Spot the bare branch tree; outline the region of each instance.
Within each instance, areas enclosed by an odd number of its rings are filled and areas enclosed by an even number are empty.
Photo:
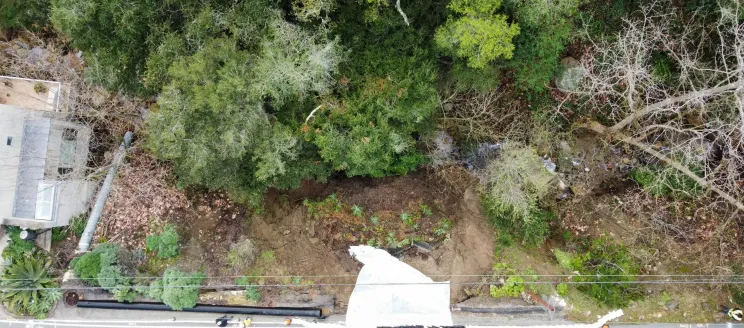
[[[720,20],[714,28],[707,28],[699,23],[696,15],[685,19],[669,11],[670,2],[662,0],[644,6],[637,18],[625,20],[624,29],[611,39],[595,40],[587,35],[592,45],[580,62],[588,74],[577,95],[586,100],[582,105],[600,109],[612,124],[606,125],[593,120],[583,122],[578,125],[614,140],[627,143],[657,158],[717,194],[740,210],[744,211],[742,200],[744,177],[744,25],[738,22],[741,12],[738,1],[733,1],[733,7],[720,7]],[[659,63],[652,58],[663,53],[674,74],[660,72]]]
[[[511,91],[501,88],[485,93],[470,92],[454,94],[451,98],[444,101],[442,108],[442,117],[440,121],[445,130],[450,130],[467,139],[482,141],[487,140],[497,141],[502,139],[523,140],[527,134],[531,123],[529,112],[520,110],[511,103],[510,97],[504,97]]]

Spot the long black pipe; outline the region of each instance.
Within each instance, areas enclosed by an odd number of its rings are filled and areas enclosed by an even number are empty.
[[[237,306],[202,305],[198,304],[195,307],[181,310],[185,312],[218,313],[223,314],[265,315],[270,316],[292,316],[322,318],[322,309],[318,308],[302,308],[280,307],[259,307]],[[79,300],[76,307],[85,308],[108,309],[133,310],[158,311],[173,311],[169,306],[162,303],[143,302],[129,303],[121,303],[114,301],[93,301]]]

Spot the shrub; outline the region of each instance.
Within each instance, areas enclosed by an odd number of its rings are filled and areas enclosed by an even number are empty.
[[[52,242],[55,243],[64,240],[66,237],[66,232],[64,228],[65,227],[53,227],[51,233],[52,231]]]
[[[95,249],[83,255],[72,260],[70,264],[76,277],[85,281],[89,284],[95,286],[99,284],[99,275],[101,271],[117,263],[119,249],[119,245],[104,243],[98,245]]]
[[[20,233],[22,230],[21,228],[12,226],[6,226],[6,232],[10,238],[9,243],[3,251],[2,254],[3,259],[13,262],[20,260],[27,257],[31,255],[35,249],[35,244],[31,241],[27,241],[20,238]]]
[[[444,218],[442,218],[435,227],[433,231],[435,235],[440,236],[446,236],[448,240],[450,236],[450,232],[453,226],[453,224],[451,220]]]
[[[364,216],[364,213],[363,208],[357,205],[353,205],[355,206],[352,206],[352,214],[357,217],[361,217],[360,218]]]
[[[180,254],[179,236],[172,225],[166,225],[162,232],[162,233],[148,236],[146,242],[146,250],[157,253],[157,257],[163,259],[175,257]]]
[[[55,227],[52,230],[52,241],[57,242],[65,239],[65,237],[74,235],[75,236],[80,237],[84,231],[85,227],[87,223],[87,213],[85,213],[71,218],[67,226]]]
[[[230,266],[240,271],[248,269],[255,261],[256,255],[257,250],[251,240],[246,238],[236,243],[232,244],[228,253],[228,262]]]
[[[501,286],[490,286],[490,293],[491,297],[495,298],[508,297],[517,297],[521,295],[525,290],[524,278],[517,276],[509,276],[505,281],[505,283]]]
[[[88,215],[87,213],[72,217],[67,228],[67,234],[73,234],[78,237],[80,237],[84,231],[87,223]]]
[[[267,262],[271,262],[275,261],[275,253],[274,251],[264,250],[265,251],[261,251],[260,258],[262,261]]]
[[[38,252],[31,256],[13,263],[5,272],[0,283],[0,297],[7,309],[15,313],[23,315],[32,315],[40,318],[44,318],[56,301],[60,299],[61,293],[56,287],[58,286],[53,277],[50,276],[49,269],[51,263],[44,254]]]
[[[91,252],[79,257],[73,259],[70,264],[76,277],[85,281],[91,285],[96,285],[97,283],[98,276],[101,270],[100,255]]]
[[[634,275],[640,274],[640,267],[631,256],[625,246],[612,244],[606,238],[599,238],[584,246],[586,252],[576,255],[560,252],[554,252],[560,264],[570,270],[579,272],[581,275],[573,277],[574,281],[587,283],[578,285],[578,289],[599,301],[611,307],[624,307],[631,301],[641,299],[643,295],[642,290],[638,285],[627,283],[635,281]]]
[[[153,282],[150,287],[149,296],[170,306],[173,310],[180,311],[186,308],[193,308],[196,304],[198,299],[199,289],[205,276],[201,273],[195,274],[188,274],[174,268],[169,268],[165,270],[162,278]]]
[[[704,189],[695,181],[673,168],[659,168],[652,166],[646,166],[634,169],[630,172],[630,176],[647,192],[657,197],[668,196],[678,199],[689,200],[701,195],[704,193]]]
[[[236,279],[235,282],[236,285],[243,286],[245,287],[245,299],[255,302],[259,302],[261,299],[261,294],[259,289],[257,285],[250,283],[248,277],[243,276]]]
[[[116,300],[120,302],[133,302],[136,297],[136,293],[131,288],[131,278],[122,274],[122,268],[116,265],[112,265],[101,269],[98,275],[98,284],[105,289],[113,294]]]
[[[524,244],[539,244],[543,242],[549,231],[549,223],[555,216],[552,212],[540,209],[537,203],[548,195],[553,185],[553,175],[545,169],[543,162],[534,149],[528,147],[504,142],[502,146],[502,151],[499,157],[488,166],[482,180],[482,202],[489,218],[497,227],[518,234],[522,240]]]
[[[564,283],[559,283],[556,287],[557,294],[562,297],[566,297],[568,294],[569,288],[568,284]]]

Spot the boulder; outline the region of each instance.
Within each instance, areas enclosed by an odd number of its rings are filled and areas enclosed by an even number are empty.
[[[558,88],[563,91],[577,91],[579,88],[583,78],[587,75],[586,69],[580,65],[580,63],[575,59],[571,57],[565,57],[561,62],[561,67],[558,73],[555,77],[555,83]]]

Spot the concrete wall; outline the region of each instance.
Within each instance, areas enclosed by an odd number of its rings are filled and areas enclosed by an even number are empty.
[[[17,186],[18,166],[20,161],[21,147],[24,124],[24,120],[28,112],[11,106],[0,104],[0,218],[12,216],[16,190]],[[6,145],[8,136],[12,138],[12,142],[10,146]]]
[[[45,171],[45,179],[54,180],[73,180],[85,178],[87,162],[89,153],[89,145],[91,136],[91,132],[89,128],[75,123],[57,120],[53,120],[49,137],[46,166]],[[62,136],[65,129],[72,129],[77,132],[75,152],[74,157],[74,163],[72,172],[64,176],[60,176],[58,172],[60,161],[60,147],[62,143]]]
[[[60,183],[57,206],[57,219],[53,226],[63,226],[68,225],[71,218],[87,211],[91,205],[93,196],[99,184],[91,181],[75,180],[77,181],[66,181]]]
[[[30,229],[45,229],[60,226],[64,226],[68,225],[71,218],[80,214],[87,212],[97,187],[97,182],[78,180],[76,181],[66,181],[60,182],[56,185],[57,191],[55,204],[56,220],[51,221],[47,221],[23,218],[11,217],[0,218],[0,224],[17,226]]]

